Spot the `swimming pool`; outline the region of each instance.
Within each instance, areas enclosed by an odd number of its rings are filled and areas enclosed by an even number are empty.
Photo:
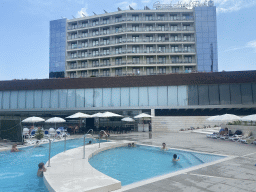
[[[3,192],[19,192],[30,192],[34,191],[39,192],[46,192],[48,191],[44,183],[43,178],[38,178],[36,174],[37,174],[38,165],[41,161],[45,163],[48,161],[49,147],[49,143],[41,145],[43,147],[26,147],[21,149],[21,152],[11,153],[10,151],[0,152],[0,191]],[[64,141],[60,141],[58,142],[53,142],[51,146],[51,158],[55,155],[64,151]],[[79,139],[67,140],[66,145],[66,150],[71,149],[79,147],[83,145],[83,138]],[[86,139],[87,143],[92,139]],[[45,166],[47,169],[47,164]],[[82,152],[81,157],[82,159]],[[95,143],[95,141],[92,142]]]
[[[200,153],[190,152],[179,150],[171,150],[163,151],[157,147],[152,147],[140,145],[137,145],[137,147],[121,147],[101,152],[91,158],[89,162],[94,168],[107,175],[122,182],[122,186],[126,185],[143,180],[162,175],[177,171],[194,166],[222,159],[224,156],[213,155]],[[180,161],[176,162],[172,162],[173,154],[177,154],[180,158]]]

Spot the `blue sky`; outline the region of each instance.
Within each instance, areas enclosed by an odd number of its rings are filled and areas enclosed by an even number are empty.
[[[145,5],[153,9],[153,3],[157,0],[143,0],[135,1],[129,0],[125,1],[119,0],[111,0],[107,1],[101,0],[92,1],[76,0],[0,0],[0,6],[1,23],[0,32],[1,37],[0,44],[0,80],[23,79],[41,79],[48,78],[49,66],[49,21],[65,17],[69,19],[73,16],[78,17],[83,13],[86,15],[92,15],[94,12],[98,14],[104,13],[103,9],[109,12],[114,12],[119,7],[127,10],[129,5],[136,9],[143,9]],[[256,1],[254,0],[214,0],[217,10],[218,54],[219,71],[223,70],[227,71],[256,70]],[[169,3],[172,1],[162,0],[161,3]],[[174,0],[171,3],[175,3],[178,1]],[[187,2],[190,0],[185,0],[182,2]]]

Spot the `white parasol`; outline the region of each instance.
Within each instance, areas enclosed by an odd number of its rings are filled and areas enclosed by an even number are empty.
[[[66,120],[62,118],[58,117],[52,117],[54,118],[50,118],[44,122],[49,123],[55,123],[55,130],[56,128],[56,123],[62,123],[66,122]]]

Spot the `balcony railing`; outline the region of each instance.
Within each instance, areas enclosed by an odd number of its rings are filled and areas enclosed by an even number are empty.
[[[121,33],[128,32],[126,33],[133,32],[157,32],[155,31],[160,32],[173,32],[190,31],[194,31],[194,27],[181,28],[181,27],[176,28],[172,29],[172,28],[165,27],[164,29],[162,28],[151,28],[153,29],[141,28],[136,29],[132,28],[126,28],[128,29],[123,28],[118,30],[110,30],[107,32],[103,32],[103,31],[96,33],[91,33],[91,32],[86,35],[82,35],[80,34],[72,36],[68,36],[67,38],[68,40],[81,39],[91,37],[95,37],[105,35],[109,35]]]
[[[66,28],[69,30],[72,30],[80,28],[96,27],[102,25],[106,25],[118,23],[123,22],[131,22],[131,23],[135,22],[139,22],[143,21],[147,22],[154,21],[193,21],[194,19],[194,17],[193,16],[179,17],[180,16],[175,17],[169,16],[171,17],[152,17],[150,18],[146,17],[142,17],[136,18],[130,17],[124,18],[126,17],[122,17],[118,19],[110,19],[107,21],[101,21],[97,23],[82,23],[75,25],[70,25]]]

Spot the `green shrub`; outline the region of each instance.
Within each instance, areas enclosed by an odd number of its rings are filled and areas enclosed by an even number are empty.
[[[39,128],[36,132],[35,137],[36,138],[39,140],[41,140],[44,136],[43,131],[40,129]]]

